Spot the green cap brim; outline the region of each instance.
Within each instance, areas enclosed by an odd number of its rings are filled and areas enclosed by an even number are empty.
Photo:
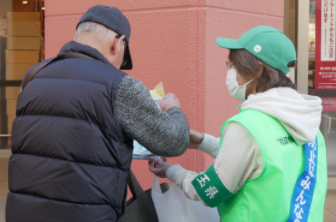
[[[245,48],[238,42],[238,40],[233,39],[221,38],[217,38],[216,41],[217,45],[224,48],[231,49],[241,49]]]

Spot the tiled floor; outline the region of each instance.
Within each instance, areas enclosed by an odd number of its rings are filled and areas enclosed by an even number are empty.
[[[5,212],[6,198],[0,198],[0,222],[5,222]]]
[[[332,190],[334,191],[327,191],[327,195],[325,203],[324,220],[324,222],[336,222],[336,190]]]
[[[334,191],[329,191],[327,192],[327,196],[325,204],[324,221],[325,222],[336,222],[336,190]],[[6,198],[0,198],[0,222],[5,222],[5,213],[4,215],[5,208]]]

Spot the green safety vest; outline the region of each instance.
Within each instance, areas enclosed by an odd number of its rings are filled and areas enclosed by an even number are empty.
[[[287,221],[290,211],[292,197],[295,185],[300,175],[304,170],[304,150],[303,145],[297,145],[291,136],[278,120],[267,114],[256,110],[249,109],[244,111],[230,119],[223,125],[221,132],[221,138],[220,147],[222,142],[222,136],[225,128],[229,123],[234,122],[239,123],[246,127],[255,138],[259,145],[263,156],[264,164],[263,172],[256,178],[247,180],[240,190],[235,194],[230,193],[221,182],[212,166],[205,172],[199,175],[192,183],[198,193],[205,203],[212,207],[219,206],[219,210],[222,222],[283,222]],[[327,188],[327,176],[326,153],[325,141],[323,136],[319,130],[318,135],[318,155],[317,178],[312,202],[309,215],[308,222],[323,222],[324,205]]]

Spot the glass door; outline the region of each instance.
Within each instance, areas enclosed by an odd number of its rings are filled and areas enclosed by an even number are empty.
[[[8,191],[8,163],[10,154],[12,126],[16,115],[16,108],[17,98],[20,92],[22,78],[29,68],[43,60],[44,60],[44,0],[0,0],[0,215],[4,215],[5,204]],[[0,221],[4,221],[4,218],[0,218]]]
[[[285,0],[284,27],[284,33],[291,39],[295,46],[297,51],[297,59],[296,76],[293,80],[296,84],[298,92],[304,94],[319,96],[322,100],[323,110],[320,129],[325,138],[327,150],[328,177],[336,177],[336,46],[336,0]]]
[[[323,110],[321,124],[320,128],[325,138],[327,149],[328,175],[334,177],[336,176],[336,46],[336,35],[335,31],[336,27],[336,0],[309,0],[309,26],[308,49],[308,94],[319,96],[322,100]]]

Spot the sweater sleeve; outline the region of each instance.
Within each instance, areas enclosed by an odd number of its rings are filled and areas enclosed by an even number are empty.
[[[233,195],[238,192],[241,187],[243,186],[247,179],[250,179],[258,177],[262,171],[264,166],[261,150],[256,140],[245,127],[238,123],[230,123],[224,132],[223,137],[223,142],[220,150],[215,160],[213,168],[218,178],[227,190],[229,192]],[[200,201],[204,204],[207,202],[202,199],[192,183],[199,175],[204,175],[203,173],[199,174],[184,169],[178,165],[174,165],[169,167],[166,174],[168,179],[177,184],[179,187],[189,199]]]
[[[189,145],[189,126],[188,121],[184,113],[179,108],[175,107],[170,108],[167,113],[160,111],[152,98],[151,98],[149,90],[145,87],[141,81],[132,78],[126,75],[121,81],[117,92],[116,105],[117,115],[122,128],[128,136],[136,140],[147,149],[154,154],[169,157],[182,155],[187,149]]]

